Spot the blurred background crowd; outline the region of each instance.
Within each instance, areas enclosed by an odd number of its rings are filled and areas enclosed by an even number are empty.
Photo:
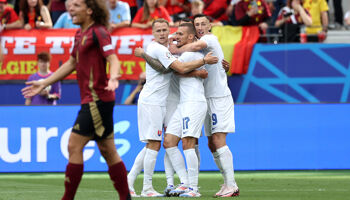
[[[101,0],[106,2],[110,10],[111,17],[110,22],[110,31],[123,27],[132,27],[144,29],[150,28],[152,21],[158,18],[164,18],[169,21],[172,26],[177,26],[179,20],[186,18],[193,18],[194,15],[203,13],[211,17],[214,26],[230,25],[235,26],[258,26],[263,37],[259,42],[270,42],[274,43],[289,42],[323,42],[327,37],[328,30],[349,30],[350,20],[350,2],[339,0],[226,0]],[[0,7],[1,31],[12,29],[26,29],[71,28],[78,28],[71,21],[69,10],[72,0],[0,0]]]

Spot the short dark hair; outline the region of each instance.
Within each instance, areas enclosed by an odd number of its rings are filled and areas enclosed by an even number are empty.
[[[152,22],[152,28],[154,28],[154,24],[157,23],[166,23],[169,27],[169,22],[166,20],[162,18],[159,18],[155,20]]]
[[[51,55],[47,52],[40,52],[37,56],[37,60],[41,60],[45,62],[50,62],[51,60]]]
[[[180,27],[187,27],[188,28],[188,32],[189,34],[193,34],[196,35],[196,30],[193,24],[191,23],[183,23],[178,26]]]
[[[180,20],[180,24],[183,23],[193,23],[193,20],[190,18],[183,18],[181,19]]]
[[[204,14],[198,14],[194,16],[193,20],[194,22],[196,18],[205,17],[210,23],[211,21],[210,17]]]

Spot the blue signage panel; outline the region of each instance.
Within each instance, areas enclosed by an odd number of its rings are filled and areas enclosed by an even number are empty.
[[[260,104],[256,105],[236,105],[235,109],[236,115],[236,133],[227,135],[227,142],[233,152],[235,170],[267,170],[312,169],[350,169],[350,125],[348,115],[350,111],[350,104]],[[68,159],[67,144],[72,125],[79,110],[79,106],[9,106],[0,108],[0,172],[64,172]],[[138,140],[137,111],[137,106],[116,106],[114,114],[115,121],[114,128],[116,146],[129,171],[138,153],[145,145]],[[84,151],[85,171],[106,171],[107,167],[94,142],[89,142]],[[207,138],[200,138],[201,170],[217,170],[207,146]],[[156,171],[164,171],[163,159],[165,150],[161,149],[156,165]]]

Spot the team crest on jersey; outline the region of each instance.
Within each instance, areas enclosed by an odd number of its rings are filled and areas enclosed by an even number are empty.
[[[86,41],[87,37],[88,36],[83,36],[82,40],[81,41],[81,45],[84,45]]]
[[[117,17],[119,20],[121,17],[121,15],[119,13]]]
[[[172,56],[170,52],[166,52],[166,56],[169,60]]]
[[[162,130],[158,130],[158,134],[157,132],[158,136],[160,136],[162,135]]]

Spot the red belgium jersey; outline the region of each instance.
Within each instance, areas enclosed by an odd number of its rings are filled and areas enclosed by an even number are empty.
[[[76,32],[74,46],[71,56],[76,59],[76,66],[77,78],[80,90],[81,104],[85,104],[94,101],[102,100],[103,101],[115,101],[115,92],[108,91],[104,89],[108,84],[108,79],[106,71],[106,65],[107,61],[106,58],[110,55],[115,53],[114,49],[111,43],[111,38],[109,33],[105,27],[101,25],[94,24],[88,28],[84,33],[80,29]]]

